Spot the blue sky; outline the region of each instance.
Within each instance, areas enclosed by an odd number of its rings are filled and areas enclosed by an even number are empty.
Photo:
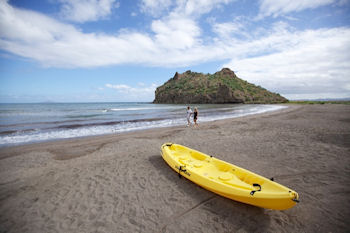
[[[153,101],[155,88],[174,76],[174,73],[189,70],[206,73],[213,73],[225,67],[232,69],[241,78],[292,99],[350,98],[350,0],[240,0],[137,0],[133,1],[103,0],[44,0],[40,1],[20,0],[0,0],[0,102],[43,102],[47,101],[64,102],[145,101]]]

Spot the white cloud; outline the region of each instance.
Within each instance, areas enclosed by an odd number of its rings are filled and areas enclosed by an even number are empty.
[[[137,84],[139,85],[133,87],[128,85],[122,84],[106,84],[105,87],[110,88],[116,90],[118,94],[125,95],[127,95],[129,99],[134,100],[140,100],[140,99],[149,101],[153,100],[155,91],[158,85],[156,84],[152,84],[148,86],[142,83]]]
[[[34,46],[41,43],[53,42],[53,41],[62,39],[64,34],[69,35],[80,33],[72,26],[67,24],[63,24],[53,19],[42,14],[37,13],[32,11],[24,10],[19,10],[8,5],[6,1],[0,1],[0,28],[1,42],[3,43],[7,42],[9,43],[13,42],[20,45],[25,46]]]
[[[155,35],[155,43],[163,49],[186,49],[190,48],[194,46],[198,43],[197,39],[200,34],[200,29],[197,25],[196,22],[190,19],[182,18],[169,18],[165,20],[157,20],[153,21],[151,27]]]
[[[119,8],[119,2],[116,2],[116,0],[59,0],[62,4],[61,12],[60,13],[62,17],[68,20],[81,23],[89,21],[94,21],[108,17],[112,12],[112,8]]]
[[[271,16],[276,17],[282,15],[284,15],[291,12],[299,12],[306,9],[313,9],[322,6],[331,4],[335,2],[337,0],[283,0],[261,0],[260,3],[260,12],[258,18],[262,18],[267,16]]]
[[[289,98],[305,99],[310,97],[323,98],[337,97],[339,98],[350,97],[350,93],[345,88],[350,85],[349,74],[350,76],[350,29],[346,28],[337,28],[333,29],[328,29],[312,30],[287,34],[284,38],[285,42],[278,51],[269,54],[251,58],[235,59],[224,66],[234,69],[238,69],[238,76],[271,90],[279,92]],[[294,41],[290,44],[288,40]]]
[[[221,37],[232,37],[232,34],[240,33],[244,27],[243,24],[237,23],[226,22],[224,23],[218,23],[213,26],[213,31],[219,35]]]
[[[140,3],[141,11],[143,12],[152,15],[156,17],[161,15],[164,14],[164,11],[167,11],[172,4],[172,1],[170,0],[141,0],[141,5]]]
[[[141,0],[140,8],[142,12],[149,14],[155,17],[159,17],[167,15],[171,10],[170,15],[174,16],[189,17],[197,17],[203,14],[210,12],[214,8],[219,8],[223,5],[236,0],[178,0],[174,1],[170,0]]]
[[[5,1],[0,1],[0,48],[11,53],[38,61],[46,66],[67,67],[94,67],[114,64],[131,63],[138,63],[145,62],[155,51],[155,44],[149,36],[138,33],[130,32],[124,32],[116,36],[112,36],[104,34],[84,33],[72,25],[62,23],[42,14],[31,11],[14,8]]]
[[[187,16],[192,16],[196,17],[209,12],[214,8],[218,8],[222,6],[222,4],[227,4],[236,0],[178,0],[177,3],[178,3],[177,7],[174,12],[176,12],[176,14],[183,14]]]
[[[116,85],[108,84],[104,85],[109,88],[112,88],[118,90],[124,91],[128,91],[132,89],[130,86],[122,84]]]
[[[251,19],[248,18],[243,16],[239,16],[234,18],[233,21],[230,21],[221,23],[217,23],[215,18],[208,18],[208,23],[212,26],[212,30],[216,35],[216,36],[220,37],[224,40],[237,37],[237,38],[242,39],[240,38],[245,37],[246,39],[251,37],[250,34],[252,34],[248,29],[251,23]]]
[[[118,64],[133,63],[139,64],[168,66],[177,65],[179,62],[184,64],[189,61],[194,61],[198,59],[198,37],[200,34],[200,29],[194,20],[185,18],[177,18],[167,17],[162,20],[155,20],[152,24],[153,35],[146,34],[125,30],[121,31],[118,35],[111,35],[91,33],[84,33],[72,25],[63,23],[36,12],[14,8],[5,1],[0,1],[0,24],[1,28],[0,35],[0,48],[11,53],[38,61],[46,66],[65,67],[94,67]],[[183,49],[194,49],[193,54],[183,54]]]
[[[227,65],[238,72],[239,77],[287,95],[301,95],[305,93],[349,93],[346,89],[338,86],[348,87],[349,83],[348,78],[350,74],[349,61],[350,47],[350,28],[327,28],[316,30],[310,30],[298,31],[284,22],[277,22],[269,29],[255,27],[252,33],[246,27],[249,22],[245,19],[235,19],[229,22],[216,23],[214,19],[211,23],[212,30],[216,32],[215,38],[203,40],[203,33],[198,23],[197,14],[203,14],[218,6],[212,3],[223,4],[229,1],[195,1],[200,6],[204,6],[194,16],[185,14],[193,12],[191,7],[185,10],[190,1],[179,1],[177,6],[168,15],[152,21],[150,33],[141,33],[128,30],[124,30],[115,35],[111,35],[99,33],[84,33],[78,28],[38,13],[13,7],[4,0],[0,0],[0,49],[24,57],[35,60],[46,66],[59,67],[94,67],[124,64],[140,64],[148,66],[175,67],[188,66],[209,61],[215,61],[232,60]],[[108,84],[110,88],[123,92],[136,93],[141,90],[153,96],[155,88],[142,86],[134,87]],[[245,36],[244,41],[238,36]]]

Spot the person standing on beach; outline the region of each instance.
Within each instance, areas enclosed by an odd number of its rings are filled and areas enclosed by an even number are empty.
[[[193,117],[195,126],[199,125],[197,124],[198,110],[196,106],[194,109]]]
[[[192,109],[191,111],[190,106],[188,106],[187,109],[187,119],[188,125],[186,126],[190,126],[191,125],[190,118],[192,114]]]

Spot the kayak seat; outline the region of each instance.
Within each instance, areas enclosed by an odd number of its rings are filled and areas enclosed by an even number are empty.
[[[188,161],[188,156],[182,156],[184,155],[181,156],[178,158],[179,162],[185,165],[187,165],[188,164],[187,159]]]
[[[232,179],[233,177],[233,175],[229,173],[225,172],[226,173],[221,173],[218,178],[223,181],[227,181]]]
[[[196,162],[192,165],[196,168],[199,168],[203,166],[203,163],[199,162]]]

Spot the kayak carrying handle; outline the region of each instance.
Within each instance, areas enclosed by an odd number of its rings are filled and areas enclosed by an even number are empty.
[[[255,187],[259,187],[259,190],[254,190],[250,192],[250,196],[251,194],[253,196],[255,192],[261,191],[261,185],[257,184],[258,183],[253,183],[254,188]]]
[[[179,177],[179,178],[183,177],[181,176],[181,172],[186,172],[186,169],[182,169],[183,166],[180,166],[179,169],[179,173],[178,171]]]
[[[297,203],[301,202],[299,201],[299,197],[298,194],[294,192],[293,194],[294,198],[291,200]]]
[[[166,146],[171,147],[173,143],[166,143],[162,145],[162,149],[163,148]]]

